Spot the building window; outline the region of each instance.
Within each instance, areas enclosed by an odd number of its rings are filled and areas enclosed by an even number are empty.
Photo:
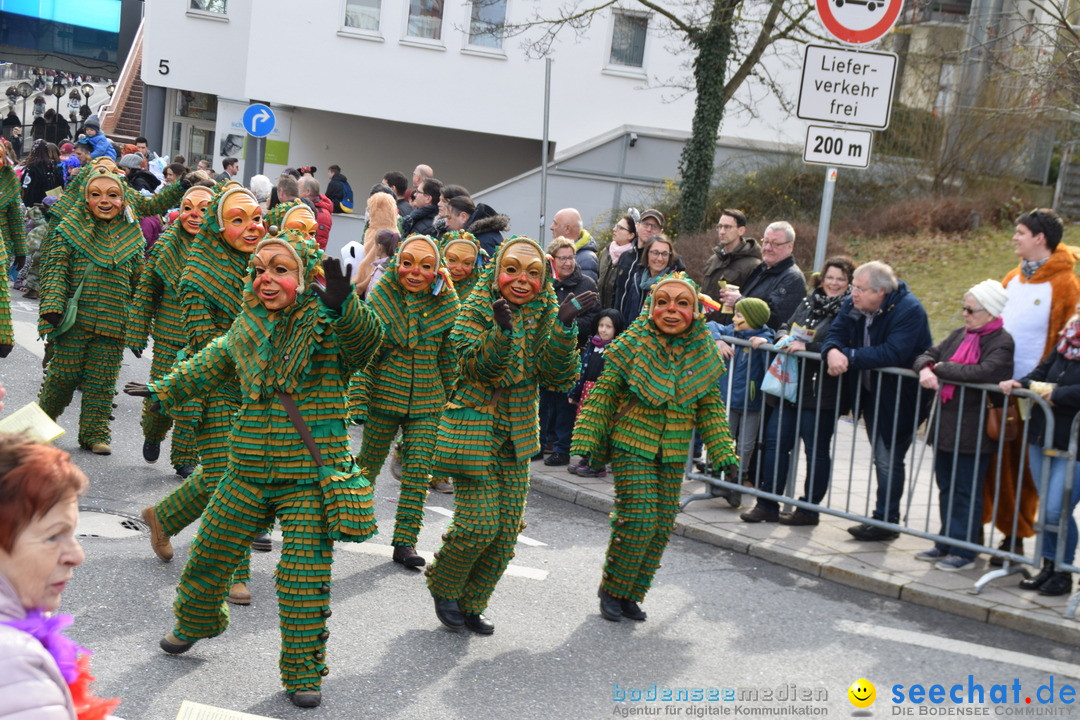
[[[443,14],[443,0],[410,0],[407,30],[407,35],[411,37],[435,40],[441,40],[441,30]]]
[[[190,0],[190,9],[200,11],[214,13],[223,15],[227,13],[227,0]]]
[[[506,8],[506,0],[472,0],[469,36],[469,45],[493,48],[502,48],[502,38],[499,32],[505,24]]]
[[[645,44],[648,22],[648,16],[620,11],[615,11],[614,16],[614,23],[609,64],[615,65],[639,68],[643,67]]]
[[[378,32],[380,28],[381,0],[347,0],[345,12],[345,27],[374,32]]]

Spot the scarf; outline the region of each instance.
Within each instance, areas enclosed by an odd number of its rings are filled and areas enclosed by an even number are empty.
[[[1066,325],[1061,334],[1061,338],[1056,347],[1057,352],[1068,360],[1073,361],[1080,359],[1080,319],[1073,319]]]
[[[634,242],[632,241],[621,246],[612,241],[608,246],[608,251],[612,261],[612,265],[617,265],[622,255],[633,248]]]
[[[37,609],[28,612],[25,619],[4,621],[4,624],[33,636],[53,658],[71,693],[78,720],[104,720],[119,704],[120,700],[98,698],[89,693],[89,684],[94,679],[89,673],[89,651],[79,645],[64,635],[63,630],[73,622],[72,616],[63,614],[47,614]]]
[[[1003,327],[1003,320],[999,317],[994,319],[977,329],[969,329],[965,331],[965,337],[948,361],[968,365],[973,365],[978,363],[981,357],[981,338]],[[943,384],[940,393],[942,403],[949,401],[954,395],[956,386],[951,384]]]
[[[590,341],[593,347],[602,350],[605,346],[611,342],[611,340],[606,340],[602,339],[599,335],[595,335],[590,338]]]
[[[1023,260],[1021,263],[1021,271],[1025,278],[1031,278],[1049,259],[1049,257],[1040,260],[1032,261]]]
[[[836,316],[841,304],[850,294],[850,287],[842,294],[832,298],[818,288],[802,301],[808,310],[806,325],[806,329],[815,329],[825,320]]]
[[[639,287],[643,294],[647,291],[660,280],[671,273],[671,269],[667,268],[655,276],[651,276],[647,266],[639,279]]]

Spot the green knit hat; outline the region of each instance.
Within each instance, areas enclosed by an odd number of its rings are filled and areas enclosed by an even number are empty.
[[[750,297],[745,297],[736,302],[735,307],[735,311],[742,315],[742,316],[750,327],[756,330],[764,326],[769,319],[771,312],[767,303],[761,299]]]

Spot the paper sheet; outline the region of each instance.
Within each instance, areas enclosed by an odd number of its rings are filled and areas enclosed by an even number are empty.
[[[275,720],[277,719],[242,712],[224,709],[185,700],[181,705],[176,720]]]
[[[66,431],[45,414],[36,402],[32,402],[0,420],[0,432],[9,433],[25,433],[34,439],[43,442],[50,442],[63,435]]]

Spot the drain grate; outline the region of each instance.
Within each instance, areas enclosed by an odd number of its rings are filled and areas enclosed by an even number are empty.
[[[119,539],[139,536],[147,534],[148,530],[143,523],[130,517],[112,513],[94,510],[80,510],[77,536],[83,538],[94,538]]]

